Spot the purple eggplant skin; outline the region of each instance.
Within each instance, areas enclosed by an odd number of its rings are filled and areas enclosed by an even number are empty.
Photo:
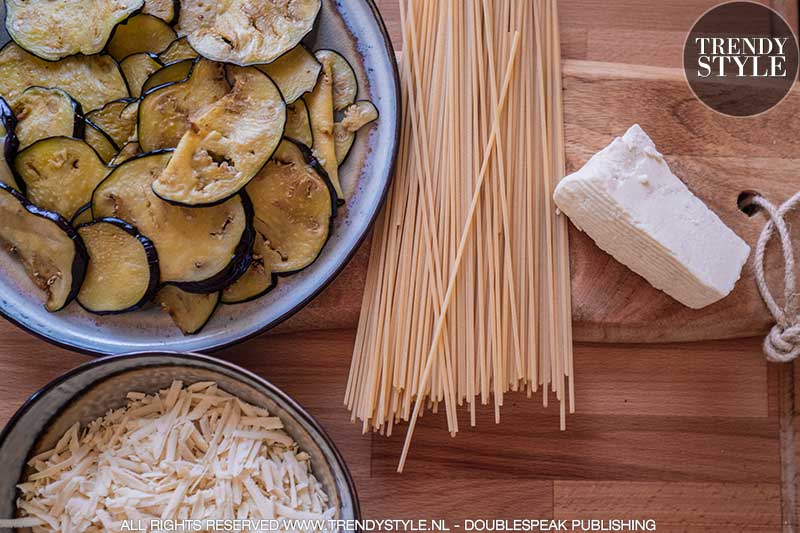
[[[222,301],[222,295],[220,298],[220,305],[231,306],[235,306],[244,304],[252,302],[261,298],[265,296],[270,293],[277,288],[280,278],[277,274],[273,273],[271,275],[271,285],[265,290],[248,298],[238,301],[234,301],[226,302]]]
[[[23,181],[16,174],[13,163],[19,150],[19,140],[16,134],[16,130],[18,121],[9,104],[3,97],[0,97],[0,120],[6,131],[6,140],[3,149],[6,164],[9,168],[21,190],[22,194],[26,194],[25,185]]]
[[[189,208],[199,208],[214,207],[223,204],[231,198],[244,193],[246,188],[247,184],[243,184],[239,190],[235,191],[225,198],[206,204],[187,204],[162,197],[154,189],[153,193],[162,200],[174,206]],[[277,151],[280,145],[280,141],[275,147],[273,151],[265,161],[261,168],[253,175],[253,179],[265,168]],[[274,84],[282,101],[286,105],[280,90],[267,74],[257,70],[255,72],[262,74]],[[285,139],[286,121],[284,121],[283,129],[280,136],[281,140]],[[229,71],[226,67],[226,78],[230,87],[233,86],[230,80]],[[183,81],[166,84],[156,88],[162,88],[169,85],[184,83],[186,80]],[[138,120],[141,121],[141,109]],[[148,94],[156,89],[155,87],[152,91],[148,91]],[[192,73],[188,75],[191,77]]]
[[[66,93],[71,101],[73,112],[74,120],[72,137],[79,139],[84,139],[85,133],[84,111],[82,105],[70,95]],[[42,86],[31,86],[24,91],[32,89],[53,89]]]
[[[150,276],[148,287],[141,300],[134,305],[124,310],[99,312],[86,307],[78,300],[79,305],[88,312],[100,316],[116,315],[136,311],[152,300],[156,293],[160,284],[160,271],[158,255],[156,248],[150,239],[143,235],[132,225],[122,220],[110,217],[96,220],[84,224],[78,228],[77,232],[82,228],[104,223],[113,225],[123,230],[130,235],[136,238],[142,245],[146,253]]]
[[[93,129],[110,143],[110,145],[115,149],[118,153],[121,149],[110,135],[103,130],[98,126],[89,120],[84,118],[85,127],[89,127]]]
[[[85,138],[85,118],[83,108],[81,104],[72,98],[73,107],[75,115],[73,137],[78,138]]]
[[[83,224],[78,223],[79,218],[87,212],[88,212],[90,217],[93,215],[91,210],[92,206],[91,202],[84,206],[79,209],[78,210],[70,221],[71,226],[76,228]],[[91,217],[89,221],[93,220]]]
[[[68,221],[58,214],[42,209],[29,202],[25,197],[10,186],[0,183],[0,190],[7,192],[13,197],[20,202],[24,209],[31,214],[47,220],[53,223],[69,237],[73,241],[75,248],[75,255],[72,266],[72,285],[71,290],[63,306],[54,312],[62,310],[75,300],[79,292],[84,280],[88,266],[89,256],[85,245],[81,237]]]
[[[172,0],[173,6],[173,17],[171,21],[166,21],[170,26],[176,26],[180,18],[181,4],[181,0]]]
[[[199,294],[208,294],[221,291],[237,281],[248,271],[253,259],[253,250],[255,242],[254,211],[250,197],[242,190],[239,194],[245,213],[246,225],[240,241],[229,264],[224,270],[208,279],[197,282],[173,282],[169,284],[190,293]]]
[[[139,14],[141,14],[144,8],[144,4],[140,8],[130,13],[127,18],[117,23],[111,32],[102,51],[98,53],[106,53],[108,43],[110,43],[118,26],[127,23],[130,19]],[[11,39],[6,44],[14,43],[26,52],[40,59],[49,63],[57,63],[62,60],[82,54],[74,54],[70,56],[66,56],[65,58],[52,60],[39,57],[36,53],[23,47],[23,46]],[[6,15],[4,23],[8,25],[8,18],[9,14],[6,7]],[[120,63],[115,60],[116,64]]]
[[[301,142],[285,136],[284,140],[288,141],[295,145],[301,152],[307,164],[313,168],[326,184],[331,196],[332,202],[332,209],[331,230],[333,230],[333,220],[338,214],[338,208],[345,205],[345,201],[339,199],[335,189],[327,173],[319,161],[313,154],[312,149]]]
[[[296,145],[301,152],[307,164],[313,168],[325,183],[330,194],[332,207],[332,213],[329,224],[329,230],[328,239],[329,241],[334,232],[334,221],[337,216],[339,207],[345,204],[344,200],[340,200],[332,183],[327,173],[317,159],[315,158],[311,149],[301,142],[284,136],[284,140]],[[297,274],[309,268],[313,263],[299,270],[277,273],[273,275],[279,278],[286,278]]]

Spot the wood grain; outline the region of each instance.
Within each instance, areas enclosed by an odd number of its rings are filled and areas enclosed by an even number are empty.
[[[759,339],[650,346],[602,344],[579,345],[576,359],[578,414],[568,419],[568,433],[557,432],[557,413],[522,397],[508,397],[501,426],[495,426],[490,413],[481,411],[480,426],[450,440],[441,417],[425,417],[405,475],[393,473],[403,427],[391,438],[360,434],[341,405],[354,334],[348,329],[275,335],[258,338],[218,355],[254,371],[285,389],[316,416],[344,453],[358,487],[366,518],[444,518],[455,522],[464,518],[656,518],[659,531],[778,531],[781,527],[780,461],[778,431],[779,397],[777,368],[763,363]],[[565,55],[569,59],[678,67],[684,29],[714,0],[572,0],[561,2]],[[57,349],[5,323],[0,324],[0,423],[5,422],[29,395],[55,377],[87,360],[84,356]],[[364,260],[354,262],[323,296],[283,328],[319,328],[328,325],[352,326],[359,309],[342,299],[360,300]],[[399,17],[396,0],[377,0],[393,36],[399,36]],[[675,165],[702,164],[686,158],[711,156],[673,151],[669,156]],[[662,134],[658,122],[653,133],[669,148],[672,136]],[[653,36],[645,45],[629,38],[636,36]],[[725,163],[727,155],[718,155],[717,165]],[[788,10],[797,3],[785,1]]]
[[[405,475],[394,473],[404,427],[390,438],[361,434],[341,405],[354,335],[348,330],[260,337],[220,354],[225,359],[248,368],[283,388],[318,418],[344,454],[357,483],[365,515],[371,518],[441,518],[455,522],[467,518],[524,518],[528,517],[601,518],[643,517],[649,511],[658,522],[659,531],[698,531],[712,523],[735,530],[747,520],[770,531],[780,519],[777,415],[768,406],[768,369],[758,355],[758,340],[651,346],[579,345],[575,364],[579,381],[578,414],[570,418],[567,433],[558,432],[558,413],[522,396],[508,396],[500,427],[494,424],[492,411],[481,409],[478,429],[467,429],[455,439],[448,438],[442,416],[424,416]],[[29,394],[87,358],[53,348],[2,322],[0,336],[0,420],[6,420]]]
[[[780,204],[795,193],[800,185],[796,169],[800,164],[800,124],[794,118],[800,107],[800,90],[795,91],[774,110],[755,118],[743,120],[724,117],[704,107],[691,93],[680,69],[567,60],[564,66],[564,88],[568,170],[575,171],[614,137],[622,134],[632,123],[639,123],[651,136],[675,173],[731,227],[754,248],[766,220],[761,214],[750,218],[738,209],[737,200],[743,191],[755,191]],[[597,248],[591,240],[573,228],[571,235],[575,337],[582,341],[635,342],[681,341],[745,337],[764,334],[772,324],[772,319],[762,301],[754,281],[752,260],[747,266],[732,295],[716,304],[700,310],[691,310],[679,304]],[[770,260],[770,284],[778,290],[782,287],[782,266],[778,260]]]
[[[705,108],[691,93],[682,71],[682,50],[689,27],[707,10],[718,3],[714,0],[681,0],[654,3],[645,0],[561,2],[563,40],[566,135],[569,171],[574,171],[633,123],[639,123],[652,137],[676,173],[738,233],[753,245],[765,222],[762,216],[748,218],[737,209],[737,198],[745,189],[760,192],[776,203],[787,199],[800,185],[796,172],[800,157],[800,89],[772,111],[753,119],[730,119]],[[755,287],[751,261],[732,296],[720,303],[697,312],[683,307],[595,247],[589,238],[573,229],[571,234],[575,333],[576,340],[591,342],[666,342],[749,337],[766,333],[772,321]],[[356,327],[368,257],[365,246],[339,279],[304,311],[276,330],[280,332],[310,329]],[[393,1],[382,10],[397,44],[399,38],[397,5]],[[774,1],[770,3],[796,25],[796,1]],[[773,286],[780,290],[780,263],[771,261]]]
[[[612,517],[656,521],[659,530],[710,532],[751,531],[777,531],[781,528],[780,515],[780,489],[778,485],[761,483],[736,485],[711,483],[617,482],[587,482],[557,481],[554,487],[554,517],[583,520]]]
[[[577,360],[580,373],[577,378],[576,401],[580,415],[610,415],[720,417],[761,417],[776,416],[776,410],[770,411],[767,391],[769,385],[768,366],[760,352],[758,340],[697,343],[685,345],[668,344],[634,345],[618,346],[610,350],[605,344],[584,344],[579,347]]]

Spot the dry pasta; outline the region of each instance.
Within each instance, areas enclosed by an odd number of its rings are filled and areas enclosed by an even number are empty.
[[[443,406],[451,435],[459,432],[457,409],[464,405],[474,426],[477,405],[493,403],[497,423],[506,393],[524,391],[530,396],[541,391],[544,406],[554,397],[561,405],[561,425],[564,429],[567,409],[574,411],[569,255],[566,219],[557,213],[551,196],[565,169],[560,47],[556,0],[400,0],[403,39],[402,78],[403,129],[398,167],[387,204],[376,225],[361,315],[345,399],[354,421],[360,421],[364,430],[391,434],[396,423],[409,422],[399,470],[404,468],[417,419],[426,407],[436,412]]]

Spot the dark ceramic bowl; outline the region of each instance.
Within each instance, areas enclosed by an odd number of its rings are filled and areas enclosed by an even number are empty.
[[[353,149],[341,169],[341,181],[349,200],[335,220],[332,235],[321,255],[313,265],[294,276],[282,278],[271,293],[255,301],[235,306],[221,306],[204,330],[193,336],[183,336],[166,314],[153,306],[134,313],[107,317],[97,317],[89,314],[74,303],[62,312],[52,314],[43,309],[42,298],[16,260],[0,252],[0,314],[26,330],[55,344],[94,355],[105,355],[149,351],[208,352],[226,347],[256,335],[278,324],[302,308],[331,282],[350,260],[369,231],[382,205],[392,175],[399,143],[400,116],[399,81],[394,52],[385,27],[373,0],[322,0],[322,8],[315,29],[304,42],[311,49],[328,48],[337,50],[353,65],[359,84],[358,99],[370,99],[380,112],[379,120],[358,134]],[[8,40],[5,30],[0,26],[0,45]],[[0,21],[5,19],[4,3],[0,2]]]
[[[124,406],[128,391],[152,393],[168,387],[175,380],[181,380],[186,384],[202,381],[215,381],[224,390],[252,404],[265,408],[282,420],[286,431],[311,458],[313,472],[330,498],[330,504],[338,510],[338,519],[357,520],[361,516],[355,486],[341,455],[329,437],[314,419],[282,391],[258,376],[235,365],[202,355],[169,353],[122,355],[95,361],[83,365],[54,381],[32,396],[13,417],[0,435],[0,472],[4,473],[0,481],[0,518],[13,518],[15,513],[16,485],[21,479],[28,458],[53,447],[61,435],[76,422],[87,423],[105,414],[109,409]]]

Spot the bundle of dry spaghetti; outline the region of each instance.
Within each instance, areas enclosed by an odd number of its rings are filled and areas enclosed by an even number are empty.
[[[400,468],[404,466],[417,418],[426,407],[436,412],[443,403],[451,435],[459,432],[458,408],[465,405],[474,426],[477,402],[494,404],[496,421],[508,391],[541,392],[544,406],[554,397],[561,405],[562,429],[567,409],[574,410],[569,264],[566,220],[556,213],[551,194],[565,171],[558,20],[555,0],[400,0],[403,37],[402,77],[403,129],[397,173],[384,211],[376,225],[366,288],[345,403],[365,429],[390,434],[395,423],[410,422]]]

